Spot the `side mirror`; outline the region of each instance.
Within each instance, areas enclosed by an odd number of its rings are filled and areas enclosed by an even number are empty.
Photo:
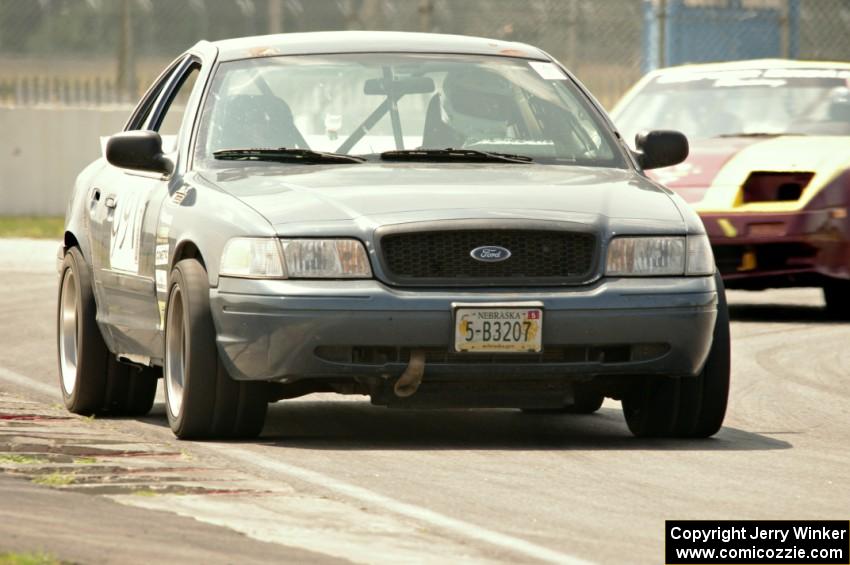
[[[643,169],[652,169],[670,166],[682,163],[689,155],[689,146],[686,136],[680,132],[669,130],[653,130],[638,133],[635,137],[635,146],[638,151],[638,160]]]
[[[166,174],[170,174],[173,170],[173,163],[163,154],[161,137],[158,132],[143,130],[136,130],[118,133],[107,140],[105,155],[108,162],[117,167]]]

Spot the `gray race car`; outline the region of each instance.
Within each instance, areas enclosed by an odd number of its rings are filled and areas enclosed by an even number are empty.
[[[174,61],[150,87],[121,131],[105,141],[103,156],[80,173],[67,210],[58,305],[58,350],[61,386],[67,409],[80,414],[142,415],[151,409],[158,377],[164,376],[167,420],[179,438],[250,437],[261,433],[268,403],[316,392],[369,395],[373,403],[393,407],[513,407],[529,412],[594,413],[606,397],[621,399],[628,427],[637,436],[707,437],[718,431],[724,418],[729,385],[729,324],[725,297],[702,222],[679,197],[646,177],[642,170],[679,163],[688,155],[687,139],[675,131],[640,133],[635,153],[627,147],[600,106],[574,77],[547,54],[532,46],[478,38],[424,34],[343,32],[281,35],[199,43]]]

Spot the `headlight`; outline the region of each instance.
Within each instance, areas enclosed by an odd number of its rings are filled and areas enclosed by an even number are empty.
[[[247,278],[282,278],[284,274],[281,258],[280,245],[277,239],[269,238],[234,238],[227,243],[223,252],[219,271],[220,275]]]
[[[712,249],[707,235],[689,235],[687,238],[687,255],[686,274],[691,275],[712,275],[715,271],[715,264]]]
[[[683,275],[685,270],[685,237],[620,237],[612,240],[609,247],[606,274],[620,276],[638,276]]]
[[[372,272],[365,249],[359,241],[352,239],[288,239],[280,240],[273,238],[240,238],[229,240],[223,251],[219,275],[226,276],[248,278],[372,278]]]
[[[296,278],[371,278],[372,272],[364,246],[359,241],[352,239],[290,239],[281,241],[288,276]]]
[[[618,237],[613,239],[609,246],[606,269],[606,274],[612,276],[655,276],[688,275],[708,275],[714,273],[714,259],[707,236],[703,235],[682,237]]]

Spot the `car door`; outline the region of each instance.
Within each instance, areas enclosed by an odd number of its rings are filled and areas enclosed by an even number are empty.
[[[98,252],[93,253],[93,276],[98,304],[98,317],[102,327],[108,331],[113,352],[131,359],[138,358],[141,362],[157,357],[161,347],[160,329],[161,319],[157,301],[155,276],[156,234],[162,202],[168,193],[174,176],[119,168],[107,164],[97,179],[99,184],[92,189],[90,234],[93,250],[97,244]],[[186,104],[196,84],[201,62],[196,57],[188,56],[178,62],[161,78],[145,108],[136,112],[125,129],[146,129],[160,132],[163,139],[163,151],[175,162],[177,158],[178,137]]]

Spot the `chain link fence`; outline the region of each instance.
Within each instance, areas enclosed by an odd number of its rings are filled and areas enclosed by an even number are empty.
[[[850,60],[850,0],[0,0],[0,105],[104,105],[133,102],[169,60],[198,40],[270,33],[347,29],[422,31],[476,35],[522,41],[538,45],[566,64],[606,105],[610,105],[649,68],[692,61],[775,56],[808,59]]]

